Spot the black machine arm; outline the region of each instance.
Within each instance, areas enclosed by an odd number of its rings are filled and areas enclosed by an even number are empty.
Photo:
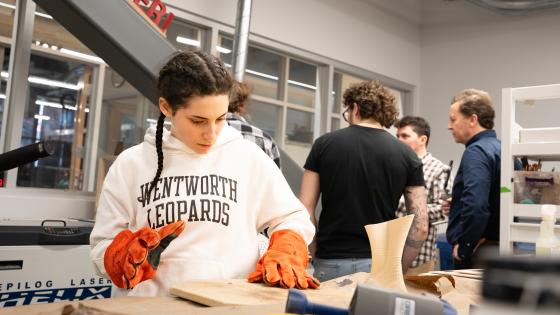
[[[37,160],[40,158],[46,157],[52,155],[54,152],[55,146],[53,142],[47,141],[42,141],[33,144],[9,151],[0,155],[0,171],[6,171]]]

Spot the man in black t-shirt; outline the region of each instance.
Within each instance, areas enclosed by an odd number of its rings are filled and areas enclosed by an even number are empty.
[[[315,141],[304,166],[305,170],[302,180],[300,199],[307,208],[313,222],[317,228],[316,238],[311,246],[315,271],[314,276],[323,281],[361,271],[369,272],[371,268],[371,249],[364,226],[394,219],[400,196],[404,194],[408,213],[416,214],[407,239],[403,255],[403,271],[406,271],[416,257],[427,235],[428,225],[422,163],[413,151],[382,128],[389,128],[397,118],[398,112],[395,106],[395,97],[383,86],[376,81],[354,84],[344,92],[343,101],[345,109],[343,116],[351,126],[321,136]],[[314,211],[320,194],[322,209],[318,223]]]

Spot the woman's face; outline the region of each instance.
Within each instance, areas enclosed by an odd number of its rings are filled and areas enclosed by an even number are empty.
[[[226,93],[222,95],[193,96],[188,99],[187,103],[182,106],[173,114],[164,98],[160,98],[160,108],[167,117],[171,117],[172,124],[171,131],[172,135],[181,141],[198,154],[206,154],[216,142],[219,134],[226,123],[226,116],[228,109],[229,97]]]

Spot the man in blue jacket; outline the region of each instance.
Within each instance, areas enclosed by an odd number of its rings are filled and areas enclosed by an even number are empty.
[[[473,257],[480,246],[492,246],[496,251],[499,240],[500,210],[500,179],[501,145],[493,129],[494,125],[495,112],[489,94],[483,91],[474,89],[468,89],[460,92],[453,98],[449,113],[448,127],[457,143],[465,144],[465,149],[453,185],[447,233],[447,239],[453,247],[453,256],[455,264],[455,269],[463,269],[472,268]]]

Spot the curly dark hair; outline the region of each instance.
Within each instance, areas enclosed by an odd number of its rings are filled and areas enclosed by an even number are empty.
[[[230,91],[229,100],[228,112],[234,113],[238,113],[242,107],[244,107],[249,97],[250,93],[250,87],[245,83],[237,81],[234,81],[232,87]]]
[[[362,119],[366,119],[371,118],[386,128],[390,128],[398,117],[398,110],[395,105],[395,96],[378,81],[367,81],[351,85],[344,93],[343,98],[344,107],[353,110],[354,105],[358,105],[359,114]]]
[[[473,88],[463,90],[453,97],[451,104],[460,102],[459,109],[460,113],[467,117],[468,117],[476,113],[480,126],[486,129],[491,129],[494,127],[495,109],[494,111],[492,100],[490,96],[487,92]]]
[[[203,96],[228,94],[232,86],[233,79],[223,63],[217,58],[209,54],[200,51],[176,52],[162,68],[159,73],[157,84],[160,97],[164,98],[171,107],[172,115],[180,108],[188,106],[188,99],[194,96]],[[150,198],[151,191],[155,188],[160,177],[163,167],[163,161],[162,138],[165,115],[161,112],[157,121],[156,134],[156,150],[158,158],[158,164],[156,173],[144,198]],[[142,198],[137,199],[142,203]]]
[[[426,146],[428,145],[431,133],[431,129],[429,124],[425,118],[418,116],[405,116],[397,121],[394,125],[395,128],[403,128],[409,125],[413,131],[418,135],[421,136],[423,135],[427,137]]]

